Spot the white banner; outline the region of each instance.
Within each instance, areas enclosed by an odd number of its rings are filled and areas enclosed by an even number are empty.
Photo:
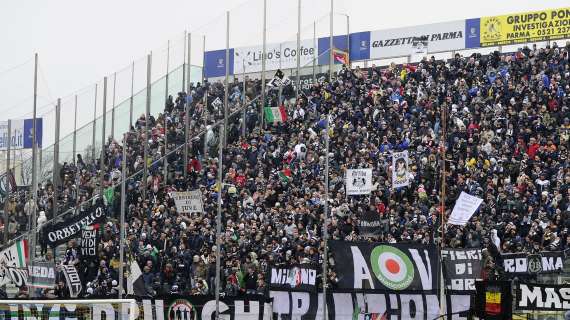
[[[346,192],[347,195],[357,195],[370,194],[372,189],[372,168],[366,169],[347,169],[345,178]]]
[[[204,212],[203,207],[203,201],[202,194],[200,190],[194,190],[196,191],[178,192],[172,192],[171,195],[174,200],[176,205],[177,211],[181,213]]]
[[[428,41],[429,52],[451,51],[465,48],[465,40],[464,36],[465,24],[464,20],[410,27],[372,31],[370,41],[371,45],[370,54],[370,59],[374,59],[405,56],[409,56],[412,51],[414,38],[421,37],[426,37]]]
[[[280,43],[267,44],[266,49],[266,71],[281,69],[289,69],[296,68],[297,64],[297,45],[296,41],[291,41],[278,44]],[[254,46],[252,47],[243,47],[234,49],[234,74],[240,74],[244,72],[244,67],[246,73],[259,72],[262,70],[262,58],[263,46]],[[301,60],[301,67],[311,63],[313,58],[317,56],[317,52],[312,39],[301,40],[300,46]]]
[[[465,225],[469,220],[483,201],[483,199],[467,194],[469,193],[462,192],[456,202],[448,222],[455,225]]]
[[[408,151],[407,151],[393,153],[392,158],[392,184],[393,188],[397,188],[404,187],[409,185],[409,179],[408,166],[409,162],[408,155]]]

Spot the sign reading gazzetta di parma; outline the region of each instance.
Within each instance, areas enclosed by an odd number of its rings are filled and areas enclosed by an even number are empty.
[[[538,254],[529,255],[525,253],[505,254],[503,256],[504,272],[514,274],[552,273],[562,271],[565,257],[564,252],[558,251],[554,251],[552,252],[542,252]]]
[[[465,20],[460,20],[448,22],[424,25],[420,27],[410,27],[371,31],[370,44],[371,42],[370,57],[372,59],[385,58],[403,56],[408,56],[412,52],[414,39],[426,39],[429,52],[437,52],[457,50],[465,48]]]
[[[566,38],[570,36],[570,7],[565,8],[551,9],[540,11],[518,13],[507,15],[484,17],[480,18],[480,38],[481,46],[491,46],[550,40]]]
[[[270,288],[275,289],[297,289],[307,291],[314,290],[316,289],[317,269],[309,266],[295,266],[287,268],[283,268],[275,266],[270,269],[269,279],[270,277]]]
[[[516,309],[523,310],[537,310],[560,311],[570,310],[570,285],[530,284],[520,282],[516,288]]]
[[[439,262],[435,246],[431,245],[368,243],[360,242],[330,241],[330,247],[335,258],[336,264],[335,268],[339,278],[338,287],[344,289],[373,289],[393,291],[409,290],[426,291],[435,290],[437,286],[437,273],[439,269]]]

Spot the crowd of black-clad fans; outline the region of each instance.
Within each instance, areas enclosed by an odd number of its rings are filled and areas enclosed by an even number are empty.
[[[266,292],[268,265],[323,264],[325,136],[326,114],[330,114],[329,233],[331,239],[430,244],[441,241],[441,164],[446,166],[445,218],[449,214],[461,190],[485,199],[479,210],[465,227],[446,225],[444,231],[445,246],[474,248],[496,243],[501,253],[563,250],[570,247],[569,218],[570,176],[569,155],[570,119],[570,43],[541,49],[524,47],[513,53],[463,56],[457,54],[451,60],[424,59],[421,63],[350,69],[344,66],[333,80],[313,84],[296,100],[292,88],[268,91],[268,99],[274,107],[281,95],[288,117],[284,123],[268,123],[260,131],[259,80],[247,80],[246,113],[241,113],[243,87],[236,79],[229,87],[230,116],[223,158],[222,285],[226,295]],[[211,102],[223,96],[223,82],[193,85],[190,100],[184,92],[168,99],[163,112],[148,119],[149,133],[145,134],[145,115],[141,115],[127,134],[126,150],[121,137],[109,138],[105,145],[104,186],[100,186],[99,160],[77,157],[75,163],[62,164],[58,203],[62,210],[84,202],[120,180],[122,152],[127,152],[128,175],[143,169],[143,145],[148,142],[149,150],[146,199],[143,195],[142,173],[126,181],[126,260],[137,259],[149,294],[210,294],[214,291],[217,197],[221,186],[217,183],[219,126],[214,125],[223,118],[221,108]],[[85,296],[116,293],[119,262],[119,240],[120,186],[110,204],[101,198],[82,204],[83,210],[99,201],[105,201],[107,220],[101,225],[98,259],[89,261],[80,256],[77,241],[69,241],[66,249],[56,251],[56,262],[75,265],[83,277]],[[370,196],[345,196],[344,171],[348,168],[373,168],[373,190]],[[391,188],[391,152],[409,150],[411,184],[401,189]],[[202,190],[205,213],[178,213],[170,191]],[[26,230],[29,217],[24,197],[5,204],[10,218],[7,230],[11,239]],[[41,224],[52,217],[53,183],[43,183],[37,193]],[[378,215],[382,226],[374,237],[364,237],[357,227],[359,216],[372,212]],[[185,101],[189,101],[190,122],[188,167],[184,167]],[[329,257],[332,268],[327,276],[327,286],[335,288],[334,264],[343,257]],[[64,281],[58,281],[57,288],[45,295],[65,297]],[[488,274],[493,274],[493,258],[487,255],[484,263]],[[446,133],[443,137],[442,110],[446,111]],[[168,151],[166,176],[161,158]],[[440,161],[445,147],[445,161]]]

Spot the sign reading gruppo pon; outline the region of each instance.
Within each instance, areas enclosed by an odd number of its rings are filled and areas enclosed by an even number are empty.
[[[33,144],[33,119],[11,120],[11,139],[10,146],[11,150],[24,149],[32,148]],[[9,138],[8,137],[8,121],[0,121],[0,150],[7,150]],[[40,149],[42,145],[42,118],[36,118],[36,137],[37,145]]]

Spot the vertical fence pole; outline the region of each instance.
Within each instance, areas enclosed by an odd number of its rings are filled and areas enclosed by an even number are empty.
[[[298,0],[298,22],[297,39],[296,58],[297,62],[296,71],[296,97],[298,100],[300,89],[300,71],[301,57],[300,50],[301,44],[300,46],[301,32],[301,0]]]
[[[53,163],[52,176],[53,190],[54,188],[53,197],[53,217],[56,217],[58,214],[58,205],[57,201],[58,197],[58,188],[61,183],[59,175],[59,167],[60,133],[60,119],[61,103],[61,99],[58,98],[56,106],[56,113],[54,149]]]
[[[115,114],[116,94],[116,80],[117,80],[116,76],[116,72],[114,73],[113,82],[113,93],[112,102],[111,121],[111,137],[114,141],[115,122]]]
[[[11,194],[11,190],[12,188],[11,183],[12,179],[10,175],[16,174],[11,172],[10,166],[11,162],[11,144],[12,140],[11,127],[11,121],[9,118],[7,125],[7,131],[8,137],[7,148],[6,171],[6,193],[7,193],[5,202],[4,207],[4,231],[3,238],[4,244],[8,243],[9,236],[8,232],[9,228],[9,220],[8,203],[10,202]]]
[[[96,155],[96,121],[97,115],[96,117],[97,102],[98,86],[99,85],[95,84],[95,97],[94,101],[93,118],[93,123],[92,142],[92,155],[91,153],[92,158],[92,162],[95,163]]]
[[[220,288],[221,280],[221,256],[222,234],[221,236],[222,210],[223,176],[223,151],[226,141],[225,142],[227,127],[228,95],[229,81],[229,27],[230,19],[229,11],[226,12],[226,39],[225,70],[225,84],[224,107],[224,122],[223,135],[220,129],[220,136],[218,148],[219,155],[218,158],[218,189],[216,227],[216,267],[215,288],[216,310],[216,319],[220,319],[220,296],[221,286]]]
[[[191,106],[191,102],[188,97],[191,97],[191,83],[190,79],[191,73],[191,44],[192,34],[189,32],[187,42],[188,42],[187,61],[187,70],[184,71],[188,73],[188,79],[186,93],[187,97],[185,103],[186,103],[185,114],[185,120],[184,118],[185,123],[184,156],[184,176],[186,179],[188,172],[188,167],[189,145],[189,113]]]
[[[261,81],[262,79],[261,88],[261,95],[260,118],[260,130],[263,131],[264,125],[264,108],[266,105],[266,97],[265,93],[266,89],[266,54],[267,56],[266,47],[266,43],[267,21],[267,0],[263,0],[263,42],[262,47],[263,45],[262,54],[262,70]]]
[[[146,200],[147,187],[148,169],[148,148],[150,135],[149,134],[150,111],[151,99],[151,77],[152,57],[152,53],[147,56],[147,74],[146,103],[145,122],[143,138],[144,153],[143,158],[143,190],[142,194],[143,196],[143,200]]]
[[[126,196],[126,163],[127,141],[127,132],[123,136],[122,160],[121,163],[121,193],[120,216],[120,254],[119,277],[119,299],[123,298],[122,297],[124,285],[123,286],[124,272],[124,254],[125,232]]]
[[[134,93],[134,76],[135,64],[133,60],[132,64],[131,77],[131,93],[130,97],[129,116],[129,131],[133,124],[133,113]]]
[[[100,191],[101,197],[104,193],[104,188],[105,166],[105,158],[106,152],[105,148],[106,136],[105,132],[106,130],[106,117],[107,95],[107,77],[104,77],[103,86],[103,105],[102,128],[102,145],[100,159]]]
[[[164,116],[164,133],[165,131],[164,138],[164,149],[163,170],[164,184],[166,187],[167,183],[168,165],[168,160],[166,155],[168,154],[168,127],[167,118],[168,117]],[[168,91],[169,89],[169,80],[170,46],[170,41],[168,41],[167,50],[166,72],[165,83],[165,101],[168,101],[169,95]]]
[[[32,195],[30,199],[32,201],[31,206],[31,228],[29,236],[30,241],[29,258],[28,265],[33,269],[33,265],[36,252],[36,241],[37,209],[37,170],[36,166],[37,148],[36,126],[37,110],[37,80],[38,58],[37,52],[35,55],[34,77],[33,102],[33,118],[32,141]]]

